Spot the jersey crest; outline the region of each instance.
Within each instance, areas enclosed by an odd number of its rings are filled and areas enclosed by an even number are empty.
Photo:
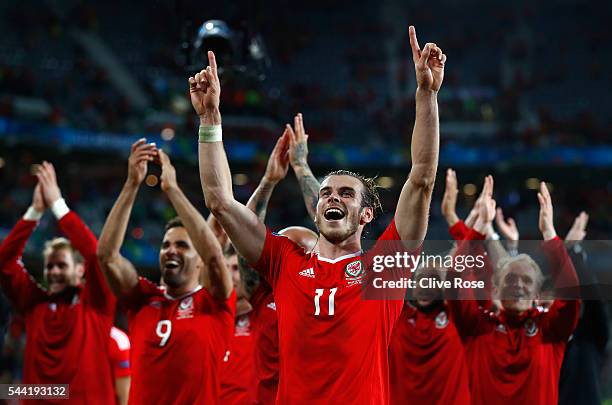
[[[236,320],[235,327],[235,336],[249,336],[251,331],[250,325],[250,321],[248,316],[244,315],[245,316],[241,316]]]
[[[525,331],[525,335],[528,337],[532,337],[536,335],[538,331],[538,328],[536,322],[532,319],[527,319],[524,325]]]
[[[185,298],[179,303],[179,307],[177,313],[177,319],[180,319],[193,318],[193,298],[194,297],[190,296]]]
[[[345,268],[345,274],[347,283],[347,287],[355,285],[361,285],[362,281],[364,270],[361,260],[357,260],[347,264]]]
[[[449,320],[447,315],[445,311],[442,311],[436,316],[435,321],[436,328],[441,329],[445,328],[449,324]]]

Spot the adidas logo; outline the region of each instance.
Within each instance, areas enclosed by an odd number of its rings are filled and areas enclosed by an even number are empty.
[[[315,278],[315,275],[313,267],[306,269],[299,272],[299,275],[310,278]]]

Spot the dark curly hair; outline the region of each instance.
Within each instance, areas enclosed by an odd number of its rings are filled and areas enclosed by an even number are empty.
[[[354,172],[346,170],[336,170],[328,173],[323,180],[324,180],[331,176],[340,176],[344,175],[353,177],[359,180],[363,186],[361,208],[370,207],[374,210],[374,217],[376,217],[378,213],[382,213],[382,207],[378,190],[379,187],[376,182],[376,177],[369,178]]]
[[[184,224],[183,224],[181,219],[177,216],[169,220],[166,224],[164,230],[166,232],[170,229],[177,227],[184,227]]]

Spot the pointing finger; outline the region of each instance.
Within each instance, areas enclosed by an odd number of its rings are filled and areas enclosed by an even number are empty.
[[[409,33],[410,45],[412,50],[413,60],[416,64],[419,59],[420,59],[421,53],[420,49],[416,35],[416,31],[414,26],[410,26],[409,29]]]
[[[217,74],[217,69],[216,58],[213,51],[208,51],[208,55],[209,65],[211,68],[212,72],[216,78]]]

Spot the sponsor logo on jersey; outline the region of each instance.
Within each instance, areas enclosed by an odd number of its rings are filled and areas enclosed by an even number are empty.
[[[267,303],[266,307],[271,309],[275,311],[276,311],[276,306],[275,302],[272,302],[268,304]]]
[[[309,278],[315,278],[314,268],[313,270],[312,266],[311,268],[305,269],[299,272],[299,275]]]
[[[194,313],[193,304],[193,298],[194,297],[190,296],[181,300],[177,313],[177,319],[182,319],[193,318],[193,311]]]
[[[445,328],[449,323],[449,320],[447,315],[445,311],[442,311],[436,316],[435,321],[436,328],[441,329]]]
[[[538,331],[538,328],[536,322],[532,319],[527,319],[524,325],[526,337],[532,337],[536,335]]]

